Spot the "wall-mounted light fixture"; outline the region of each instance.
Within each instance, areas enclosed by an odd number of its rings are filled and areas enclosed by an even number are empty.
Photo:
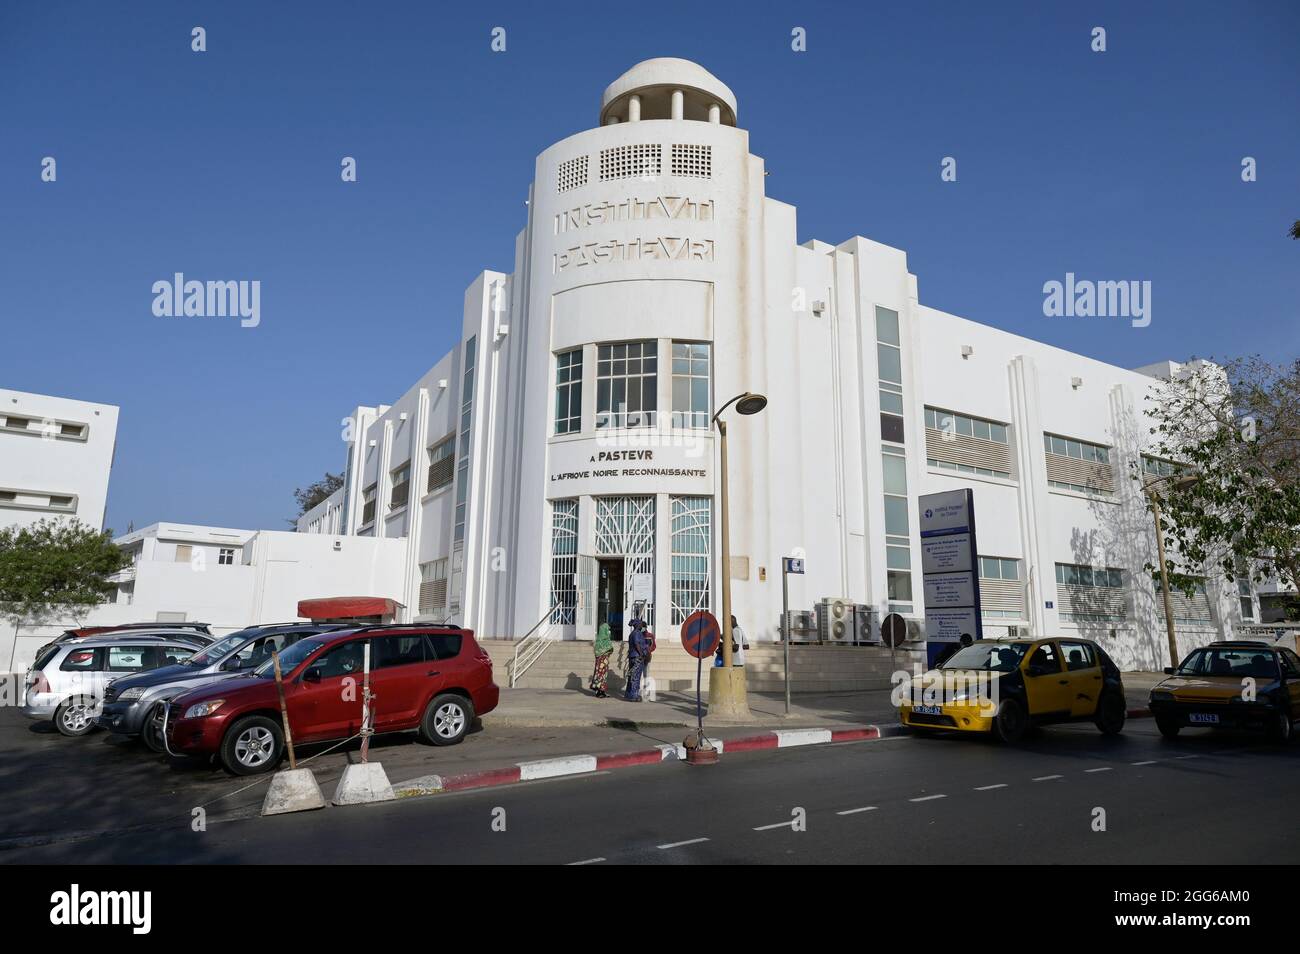
[[[1080,377],[1071,377],[1071,385],[1073,389],[1077,390],[1081,387],[1083,383],[1083,379]]]
[[[972,346],[966,345],[961,345],[961,354],[964,360],[972,356],[974,350]]]

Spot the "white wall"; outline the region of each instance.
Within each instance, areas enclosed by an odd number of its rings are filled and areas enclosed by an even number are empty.
[[[29,526],[44,518],[67,514],[98,530],[103,528],[109,479],[113,458],[119,407],[0,388],[0,491],[27,492],[39,498],[26,508],[18,505],[25,497],[9,504],[0,498],[0,526]],[[51,510],[46,506],[50,494],[75,496],[75,511]],[[84,439],[60,436],[63,423],[85,425]],[[5,425],[10,414],[37,421],[22,431]]]

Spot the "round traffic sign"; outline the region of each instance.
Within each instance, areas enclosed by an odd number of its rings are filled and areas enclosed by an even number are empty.
[[[689,616],[683,623],[681,629],[681,642],[686,651],[695,658],[700,659],[713,655],[719,643],[721,630],[717,619],[708,611],[697,611]]]
[[[898,613],[891,613],[886,616],[881,624],[881,637],[885,644],[893,648],[902,644],[906,638],[906,622]]]

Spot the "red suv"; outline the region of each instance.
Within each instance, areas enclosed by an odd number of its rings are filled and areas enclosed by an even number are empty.
[[[417,729],[421,740],[439,746],[461,741],[476,716],[492,711],[498,705],[499,689],[493,682],[491,657],[477,644],[471,631],[452,627],[411,624],[374,626],[325,633],[300,640],[279,655],[290,728],[295,744],[349,738],[361,729],[364,645],[371,645],[370,684],[374,697],[373,726],[376,734]],[[272,661],[268,661],[250,674],[217,681],[172,698],[166,714],[165,734],[169,753],[199,757],[217,755],[227,770],[240,776],[272,770],[282,758],[285,748]]]

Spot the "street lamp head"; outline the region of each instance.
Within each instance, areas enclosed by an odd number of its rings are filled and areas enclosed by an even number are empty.
[[[739,414],[746,415],[752,415],[761,412],[766,406],[768,402],[766,397],[760,394],[751,393],[747,393],[740,398],[736,405],[736,409]]]

